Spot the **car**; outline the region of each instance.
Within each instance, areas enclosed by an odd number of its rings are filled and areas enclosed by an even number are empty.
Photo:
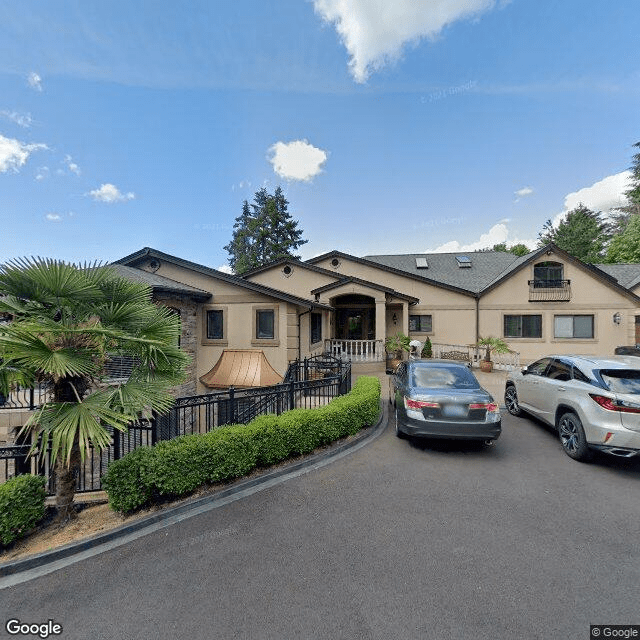
[[[570,457],[579,461],[589,461],[595,449],[619,457],[630,458],[640,454],[640,362],[635,356],[610,356],[606,357],[586,356],[553,355],[542,358],[516,372],[510,372],[506,378],[505,405],[511,415],[520,416],[526,412],[557,429],[563,450]]]
[[[401,362],[390,377],[390,400],[395,407],[395,432],[400,439],[409,436],[482,441],[488,444],[496,440],[501,434],[501,417],[499,407],[489,392],[483,389],[467,364],[461,362],[437,359],[417,359]]]

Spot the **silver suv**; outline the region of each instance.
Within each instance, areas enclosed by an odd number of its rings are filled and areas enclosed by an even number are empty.
[[[571,458],[581,461],[589,460],[594,449],[618,456],[630,458],[640,453],[640,361],[632,356],[620,356],[602,357],[557,355],[545,357],[529,365],[520,371],[510,373],[507,378],[505,392],[505,403],[509,413],[519,417],[524,411],[557,428],[563,449]]]

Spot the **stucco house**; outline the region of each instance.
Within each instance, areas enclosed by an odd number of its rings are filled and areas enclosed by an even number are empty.
[[[224,349],[261,349],[272,368],[282,375],[291,360],[326,351],[340,352],[356,360],[384,360],[384,338],[401,332],[422,342],[428,337],[437,344],[468,345],[487,335],[502,337],[519,354],[522,364],[549,353],[612,354],[616,346],[640,344],[640,265],[591,265],[582,262],[551,244],[520,257],[501,252],[377,255],[358,257],[335,250],[308,260],[283,259],[236,277],[147,247],[116,262],[134,271],[153,286],[156,299],[180,312],[183,322],[182,345],[195,356],[191,386],[195,393],[207,392],[200,379],[218,363]]]

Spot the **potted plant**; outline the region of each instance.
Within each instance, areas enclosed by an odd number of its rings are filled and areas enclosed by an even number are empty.
[[[424,344],[422,349],[421,356],[423,358],[432,358],[433,352],[432,345],[431,341],[429,337],[427,337]]]
[[[403,351],[410,352],[410,338],[402,333],[397,333],[396,335],[387,337],[385,341],[385,349],[390,357],[388,360],[388,367],[394,369],[402,361]]]
[[[484,357],[480,362],[480,370],[486,372],[491,372],[493,368],[493,363],[491,359],[491,353],[507,353],[511,351],[506,342],[501,338],[490,336],[479,339],[475,346],[484,348],[486,349]]]

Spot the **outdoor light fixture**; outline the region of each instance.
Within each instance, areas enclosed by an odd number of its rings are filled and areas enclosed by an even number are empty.
[[[392,317],[392,320],[395,326],[397,323],[397,316],[395,312]]]
[[[621,314],[618,312],[616,312],[613,316],[613,320],[614,324],[619,325],[621,322]]]

